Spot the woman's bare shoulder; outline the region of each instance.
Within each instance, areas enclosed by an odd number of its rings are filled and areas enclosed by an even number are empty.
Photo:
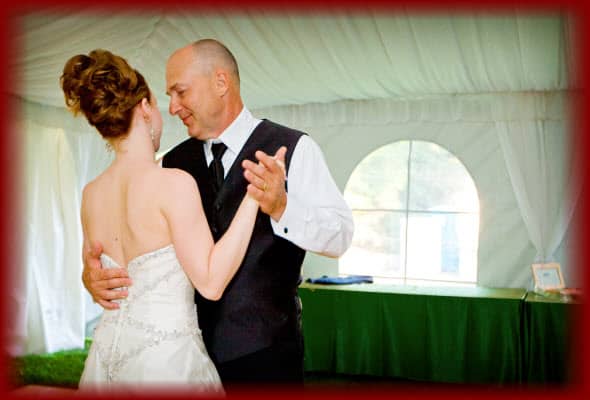
[[[95,193],[99,193],[103,191],[106,186],[108,179],[108,175],[105,171],[87,183],[83,188],[82,193],[82,199],[90,200],[95,194]]]
[[[196,184],[195,180],[189,173],[181,169],[175,168],[161,168],[158,173],[160,179],[164,184],[169,185],[192,185]]]
[[[109,189],[109,182],[112,180],[103,172],[85,185],[82,190],[81,203],[81,211],[83,215],[89,215],[104,207],[104,203],[105,193],[108,193]]]
[[[174,168],[162,168],[158,174],[158,182],[157,186],[160,191],[166,198],[174,200],[180,200],[189,196],[199,195],[198,192],[198,188],[195,179],[190,174],[183,170]]]

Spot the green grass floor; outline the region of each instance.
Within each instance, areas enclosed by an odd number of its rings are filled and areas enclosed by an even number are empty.
[[[9,370],[10,374],[11,386],[16,388],[27,385],[39,385],[70,388],[77,388],[79,379],[82,373],[85,361],[91,341],[91,339],[86,339],[85,348],[40,355],[29,355],[11,359]],[[385,378],[366,376],[339,375],[319,372],[307,372],[305,379],[305,386],[327,386],[331,387],[338,386],[349,386],[367,385],[384,387],[405,385],[409,382],[390,378]]]
[[[17,387],[32,384],[64,387],[73,388],[77,388],[79,379],[83,370],[85,360],[87,356],[91,340],[86,340],[84,349],[78,349],[39,355],[30,355],[13,358],[10,367],[10,373],[12,380],[12,385]]]

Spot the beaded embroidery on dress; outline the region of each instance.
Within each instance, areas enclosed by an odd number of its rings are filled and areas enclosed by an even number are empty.
[[[99,391],[116,389],[145,391],[149,388],[176,388],[197,391],[224,393],[218,373],[205,348],[198,324],[193,287],[177,259],[174,247],[170,245],[139,256],[130,261],[127,268],[133,284],[128,290],[128,298],[119,301],[120,308],[116,310],[105,310],[96,329],[78,388]],[[116,262],[103,252],[100,259],[103,267],[117,267]]]

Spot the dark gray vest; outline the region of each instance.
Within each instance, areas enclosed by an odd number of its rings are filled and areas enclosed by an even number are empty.
[[[199,316],[199,322],[207,349],[214,362],[222,363],[267,347],[279,340],[301,341],[300,319],[301,313],[297,291],[301,278],[301,267],[306,252],[289,241],[274,235],[268,215],[259,212],[255,224],[252,238],[243,262],[235,276],[229,284],[220,300],[215,302],[206,300],[196,292],[195,298]],[[213,183],[209,173],[201,141],[191,138],[178,145],[164,156],[163,167],[184,169],[194,177],[198,185],[207,219],[215,241],[219,239],[228,228],[243,198],[248,183],[243,176],[242,160],[247,159],[257,162],[254,154],[257,149],[273,156],[280,146],[287,146],[286,167],[288,171],[292,154],[299,139],[304,133],[282,126],[264,119],[252,133],[230,169],[216,199],[213,194]]]

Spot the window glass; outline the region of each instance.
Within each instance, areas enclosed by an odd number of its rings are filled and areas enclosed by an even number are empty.
[[[475,283],[477,279],[477,256],[479,221],[479,202],[475,185],[464,165],[454,155],[435,143],[422,141],[400,141],[380,147],[362,160],[352,173],[344,192],[344,197],[352,209],[355,226],[355,230],[351,247],[340,259],[339,272],[343,274],[371,275],[378,278],[391,278],[398,282],[460,282]]]
[[[370,154],[358,165],[348,182],[346,188],[347,193],[346,198],[350,207],[357,210],[368,209],[405,209],[407,196],[407,175],[408,171],[407,167],[409,154],[409,141],[383,146]]]
[[[479,210],[479,203],[476,189],[470,176],[461,162],[448,151],[434,143],[419,141],[412,141],[412,145],[410,169],[410,196],[409,209],[414,210],[471,212],[476,214]]]
[[[361,211],[353,210],[353,215],[355,226],[355,231],[351,247],[340,259],[340,273],[403,278],[404,274],[406,215],[401,212],[379,211]]]

